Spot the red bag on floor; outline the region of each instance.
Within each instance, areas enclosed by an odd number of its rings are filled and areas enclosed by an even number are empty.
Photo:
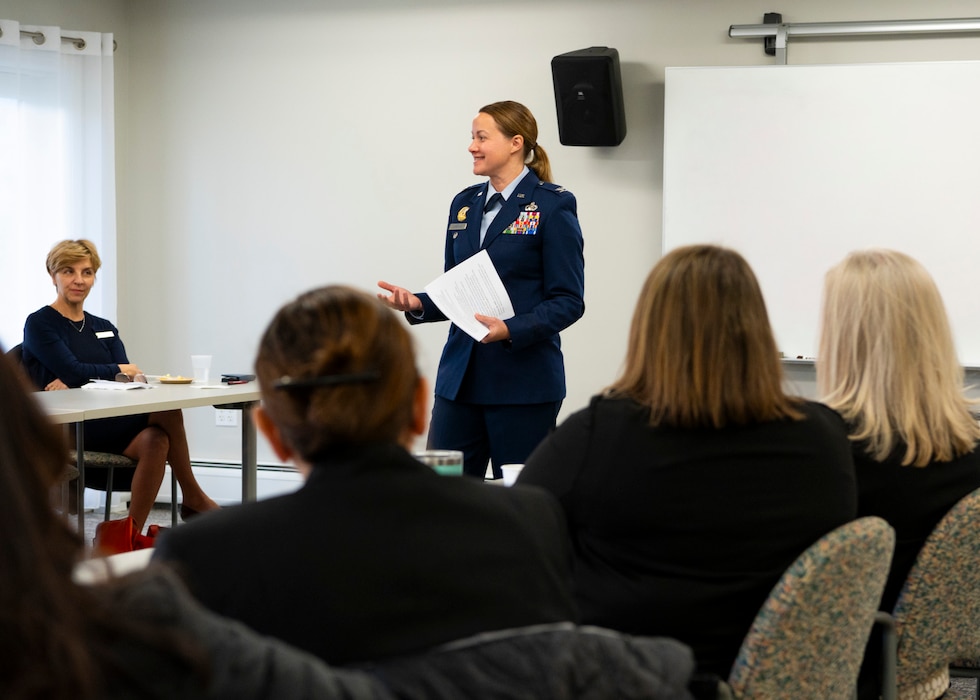
[[[150,525],[146,535],[141,534],[135,527],[135,521],[128,515],[125,519],[104,521],[97,525],[94,541],[94,556],[104,556],[153,547],[160,529],[159,525]]]

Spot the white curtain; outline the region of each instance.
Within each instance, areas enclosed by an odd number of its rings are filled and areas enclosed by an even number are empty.
[[[69,30],[48,26],[29,26],[0,18],[0,236],[0,342],[6,350],[21,341],[24,321],[29,313],[54,300],[55,291],[45,269],[45,256],[55,241],[87,237],[97,245],[104,265],[85,307],[89,312],[115,319],[116,243],[112,34]]]

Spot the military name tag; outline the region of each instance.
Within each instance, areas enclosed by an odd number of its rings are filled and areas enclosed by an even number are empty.
[[[447,230],[453,231],[464,230],[468,227],[466,223],[454,223],[449,225],[449,229]]]

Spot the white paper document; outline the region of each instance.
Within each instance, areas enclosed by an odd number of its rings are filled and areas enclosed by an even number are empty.
[[[505,320],[515,316],[511,301],[486,251],[480,252],[457,265],[425,286],[424,290],[440,310],[463,331],[479,342],[489,333],[488,328],[473,318],[476,313]]]
[[[140,382],[119,382],[111,380],[93,379],[81,387],[83,389],[91,389],[121,391],[147,389],[151,388],[148,384]]]

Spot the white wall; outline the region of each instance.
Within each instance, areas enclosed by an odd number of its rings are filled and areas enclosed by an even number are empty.
[[[483,103],[516,98],[534,111],[558,181],[576,194],[586,243],[586,315],[563,335],[569,390],[563,414],[580,407],[618,371],[635,294],[661,249],[661,188],[664,66],[771,63],[758,41],[728,39],[728,25],[761,23],[763,13],[775,9],[791,22],[976,16],[976,3],[879,0],[864,2],[785,0],[775,7],[745,1],[593,0],[502,0],[491,5],[473,0],[167,0],[163,2],[0,0],[0,15],[30,23],[43,21],[116,32],[119,115],[119,321],[133,359],[149,372],[189,373],[191,353],[213,353],[213,371],[248,371],[260,331],[278,305],[309,287],[338,281],[370,289],[380,277],[418,289],[441,271],[443,234],[449,201],[456,192],[475,181],[466,149],[471,119]],[[629,135],[618,148],[563,147],[559,145],[549,61],[559,53],[595,45],[616,47],[621,57]],[[961,37],[792,41],[790,63],[980,59],[980,37]],[[211,409],[188,411],[193,457],[206,461],[233,460],[239,451],[238,431],[215,427]],[[438,325],[414,328],[424,372],[432,378],[447,328]],[[795,369],[791,378],[804,393],[812,393],[810,374]],[[260,462],[276,461],[260,440]]]

